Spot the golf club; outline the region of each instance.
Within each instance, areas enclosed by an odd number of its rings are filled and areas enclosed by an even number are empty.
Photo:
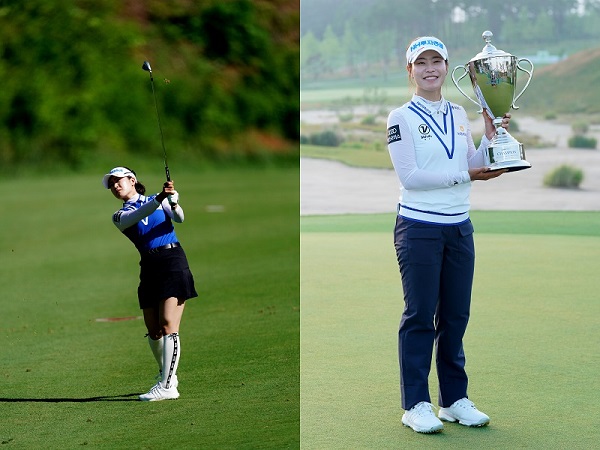
[[[156,112],[157,119],[160,133],[162,146],[164,155],[164,162],[166,177],[167,181],[171,181],[169,169],[167,159],[167,155],[165,147],[163,134],[160,120],[159,113],[155,91],[153,78],[152,71],[149,61],[143,61],[142,69],[149,72],[153,95]]]

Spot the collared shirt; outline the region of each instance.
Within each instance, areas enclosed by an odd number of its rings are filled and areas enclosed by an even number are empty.
[[[399,214],[408,219],[441,224],[457,224],[468,220],[470,204],[469,199],[471,181],[468,172],[470,167],[484,167],[484,157],[483,153],[489,144],[487,137],[483,136],[479,150],[475,149],[467,116],[465,110],[459,105],[449,102],[443,98],[436,104],[414,95],[411,101],[391,112],[388,118],[388,148],[393,165],[401,185],[401,196]]]

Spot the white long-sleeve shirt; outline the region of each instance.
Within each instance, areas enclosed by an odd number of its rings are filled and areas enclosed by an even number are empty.
[[[455,224],[464,222],[469,218],[471,180],[468,171],[469,167],[484,167],[484,152],[490,142],[484,134],[479,149],[475,149],[467,116],[464,108],[443,99],[439,102],[432,103],[414,94],[411,101],[391,112],[388,118],[388,148],[393,165],[401,185],[401,194],[399,214],[405,218],[424,222],[444,224]]]

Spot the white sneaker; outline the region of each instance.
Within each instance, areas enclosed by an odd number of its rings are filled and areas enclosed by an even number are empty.
[[[148,393],[140,395],[139,398],[142,401],[150,401],[173,400],[179,398],[179,393],[176,387],[172,386],[168,389],[163,386],[160,380],[157,384],[152,387]]]
[[[465,397],[455,402],[449,408],[440,408],[438,415],[440,419],[450,422],[459,422],[459,424],[472,427],[479,427],[487,425],[490,421],[490,418],[485,414],[478,410],[473,403]]]
[[[433,433],[440,432],[443,428],[443,424],[434,414],[431,403],[422,401],[409,410],[405,411],[402,418],[403,425],[412,428],[415,432],[424,433]]]

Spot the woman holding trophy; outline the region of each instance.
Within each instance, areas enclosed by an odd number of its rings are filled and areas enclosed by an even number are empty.
[[[477,409],[467,396],[467,379],[462,341],[469,317],[474,267],[473,227],[469,217],[469,197],[472,181],[496,178],[508,170],[489,170],[484,164],[484,153],[496,130],[491,118],[484,113],[485,133],[477,150],[474,144],[466,112],[462,106],[447,101],[442,94],[442,87],[448,72],[448,52],[444,43],[435,37],[421,37],[411,42],[406,52],[408,77],[416,89],[411,101],[391,112],[388,119],[388,149],[402,189],[394,235],[396,252],[403,286],[405,306],[400,324],[398,341],[402,406],[405,411],[402,423],[420,433],[433,433],[443,430],[443,424],[439,419],[468,426],[483,426],[489,423],[489,417]],[[436,352],[436,365],[439,383],[439,410],[437,418],[433,410],[428,389],[428,379],[434,345]],[[507,129],[511,115],[505,114],[501,126]]]

